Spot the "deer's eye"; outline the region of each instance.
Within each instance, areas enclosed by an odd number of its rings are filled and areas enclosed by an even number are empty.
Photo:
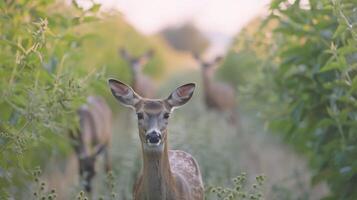
[[[164,113],[163,117],[165,118],[163,119],[168,119],[170,115],[169,113]]]
[[[142,113],[137,113],[137,118],[140,120],[144,118],[144,114]]]

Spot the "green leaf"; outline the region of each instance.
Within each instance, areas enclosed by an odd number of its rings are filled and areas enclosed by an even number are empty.
[[[343,66],[339,63],[335,61],[330,61],[332,62],[329,62],[324,66],[320,69],[320,72],[324,72],[332,70],[339,70],[343,69]]]
[[[295,123],[299,123],[301,120],[303,112],[304,107],[304,103],[305,102],[301,101],[300,102],[296,104],[291,113],[292,119],[293,119]]]
[[[83,18],[83,22],[86,23],[98,21],[98,18],[94,16],[86,16]]]
[[[351,87],[350,92],[353,92],[357,90],[357,76],[355,76],[352,81],[352,83]]]
[[[101,6],[100,4],[94,4],[89,10],[89,11],[94,13],[98,12]]]
[[[344,23],[340,23],[337,28],[333,35],[334,40],[335,39],[340,36],[343,32],[347,30],[347,25]]]
[[[278,9],[280,4],[286,0],[275,0],[273,1],[272,1],[270,5],[270,9]]]
[[[72,0],[72,4],[76,10],[80,11],[84,11],[83,10],[79,5],[76,0]]]

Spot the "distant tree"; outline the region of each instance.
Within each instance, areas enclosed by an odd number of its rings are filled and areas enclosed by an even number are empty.
[[[197,27],[190,22],[189,22],[177,27],[168,27],[162,30],[161,34],[166,41],[174,48],[180,51],[188,51],[198,53],[202,53],[209,45],[209,41],[197,28]]]

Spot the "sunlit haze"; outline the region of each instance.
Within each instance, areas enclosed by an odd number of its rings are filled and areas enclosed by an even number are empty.
[[[235,34],[248,22],[257,15],[266,13],[269,0],[182,0],[152,0],[148,1],[138,0],[95,0],[95,2],[101,3],[104,10],[107,9],[117,9],[124,15],[125,19],[140,31],[146,34],[152,34],[157,32],[167,26],[172,26],[179,25],[185,22],[190,21],[194,23],[197,27],[207,35],[213,44],[216,43],[224,46],[228,43],[230,38]],[[79,1],[85,4],[85,0]],[[216,47],[220,49],[225,47]]]

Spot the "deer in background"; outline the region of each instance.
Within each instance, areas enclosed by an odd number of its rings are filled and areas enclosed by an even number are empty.
[[[168,150],[168,134],[167,127],[170,114],[174,109],[187,103],[191,98],[195,88],[195,84],[191,83],[179,87],[165,99],[151,99],[143,98],[127,85],[114,79],[110,79],[108,83],[114,97],[125,106],[130,107],[136,112],[138,121],[139,136],[141,143],[143,162],[141,173],[134,186],[133,199],[136,200],[204,200],[204,195],[203,184],[201,175],[198,164],[192,156],[184,151],[176,150]]]
[[[202,74],[203,85],[204,93],[204,97],[207,108],[221,111],[226,112],[230,114],[230,120],[233,124],[238,122],[238,113],[235,112],[236,106],[236,96],[235,91],[233,87],[225,83],[220,82],[213,80],[214,74],[221,61],[223,58],[220,56],[218,56],[214,59],[210,61],[206,61],[202,59],[198,54],[193,54],[193,56],[200,66]]]
[[[96,173],[95,165],[98,155],[104,154],[105,168],[106,172],[109,172],[111,169],[111,159],[109,153],[110,144],[112,133],[112,115],[111,111],[109,107],[103,98],[91,96],[87,98],[87,103],[78,109],[78,113],[80,121],[80,128],[75,135],[72,131],[70,134],[72,140],[72,144],[76,154],[79,165],[80,182],[84,187],[84,188],[89,194],[92,188],[91,185],[92,180]]]
[[[133,79],[132,80],[132,84],[131,84],[134,90],[140,95],[147,98],[152,98],[155,94],[155,88],[152,80],[148,77],[142,73],[142,69],[153,56],[154,52],[153,50],[149,50],[145,53],[140,56],[135,57],[135,56],[129,54],[127,50],[123,48],[122,47],[119,51],[119,52],[121,56],[129,65],[131,69]]]

